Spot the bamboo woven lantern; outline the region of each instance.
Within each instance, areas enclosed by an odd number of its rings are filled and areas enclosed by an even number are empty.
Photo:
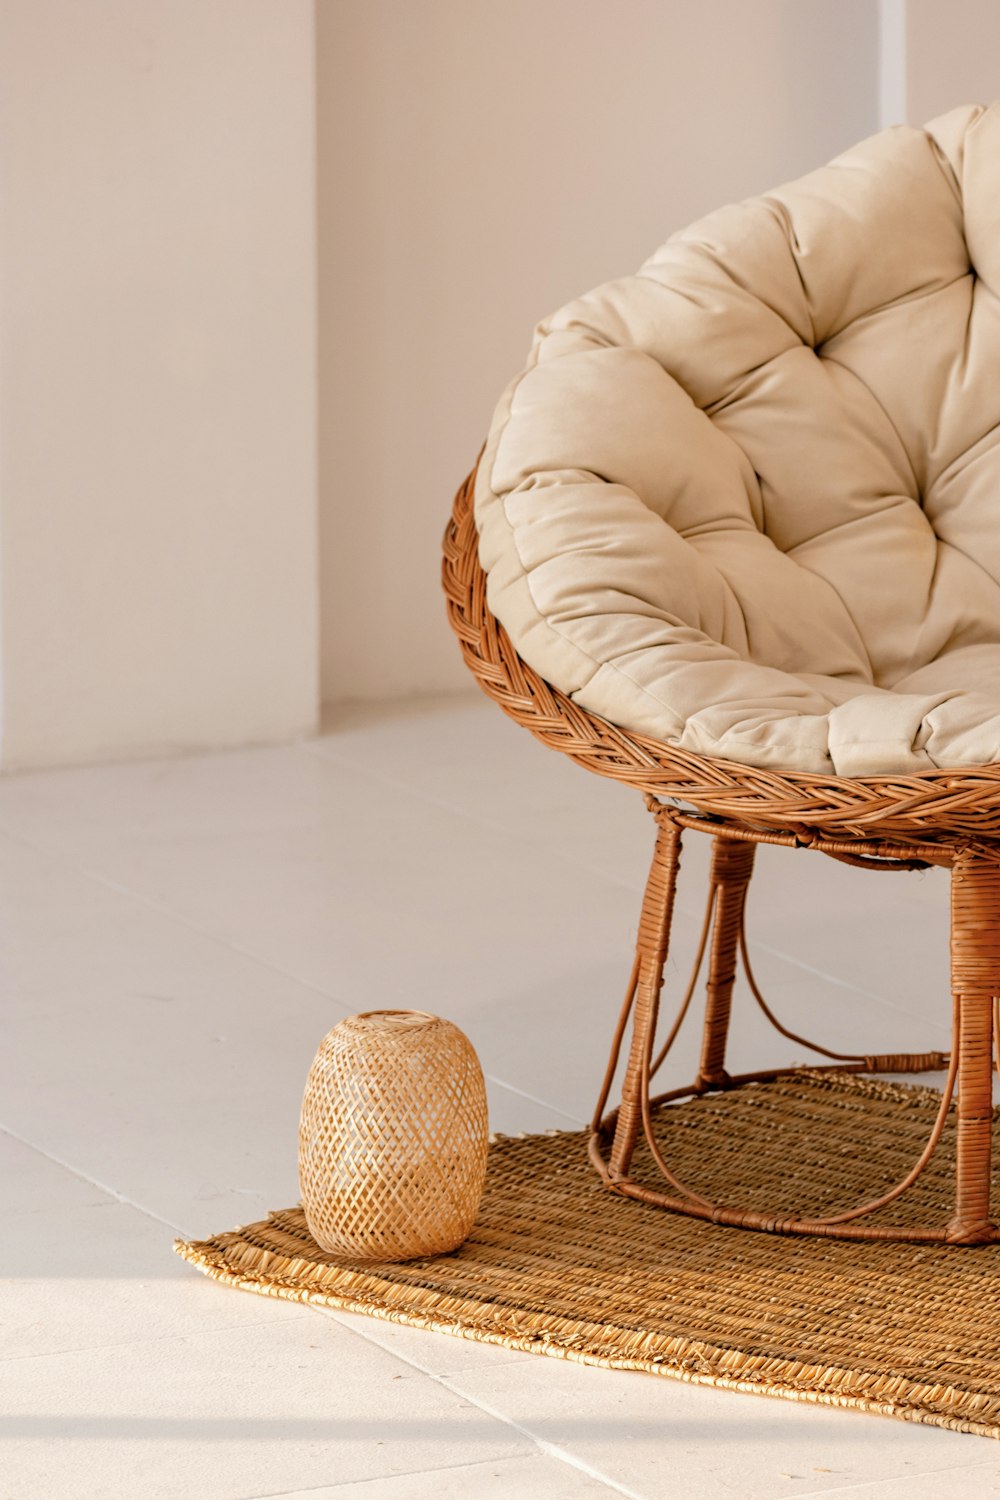
[[[364,1012],[341,1021],[322,1041],[308,1075],[299,1126],[299,1172],[302,1201],[310,1233],[323,1250],[356,1261],[396,1261],[451,1252],[465,1240],[475,1221],[484,1185],[488,1139],[486,1088],[481,1067],[469,1039],[453,1023],[420,1010]]]

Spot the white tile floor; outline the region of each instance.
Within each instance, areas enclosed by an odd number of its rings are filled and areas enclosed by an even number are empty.
[[[213,1285],[171,1255],[173,1233],[203,1235],[295,1201],[295,1128],[302,1083],[317,1040],[345,1013],[372,1006],[418,1005],[452,1017],[469,1032],[489,1075],[493,1127],[518,1132],[586,1120],[627,970],[650,837],[639,798],[544,751],[482,699],[472,697],[343,712],[320,739],[292,747],[27,775],[0,780],[0,978],[4,1023],[0,1109],[4,1196],[0,1346],[0,1500],[274,1500],[428,1500],[615,1495],[727,1497],[868,1496],[889,1500],[1000,1495],[1000,1463],[985,1440],[832,1410],[778,1402],[525,1356],[373,1321],[254,1298]],[[790,1018],[838,1042],[929,1047],[947,1043],[947,884],[939,874],[866,878],[812,855],[763,849],[752,902],[760,975]],[[673,973],[691,949],[704,840],[689,839]],[[777,1054],[745,1007],[735,1037],[748,1068]]]

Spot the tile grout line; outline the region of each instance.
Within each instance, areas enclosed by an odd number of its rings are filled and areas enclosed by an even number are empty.
[[[453,1377],[442,1376],[404,1354],[394,1350],[390,1351],[366,1334],[362,1328],[355,1328],[341,1318],[336,1317],[337,1309],[320,1307],[316,1309],[336,1321],[350,1334],[386,1352],[390,1352],[399,1360],[433,1381],[451,1394],[463,1398],[491,1417],[521,1434],[539,1451],[547,1457],[554,1459],[600,1483],[614,1493],[624,1496],[628,1500],[645,1500],[638,1493],[624,1487],[567,1451],[539,1436],[507,1415],[487,1405],[481,1398],[452,1384]]]
[[[81,1168],[47,1150],[36,1142],[29,1139],[0,1121],[0,1132],[77,1179],[88,1184],[114,1201],[164,1226],[180,1237],[188,1236],[191,1232],[110,1185],[92,1176]],[[583,1129],[583,1123],[556,1106],[547,1103],[487,1073],[487,1078],[492,1082],[564,1117],[577,1129]]]
[[[114,892],[198,935],[324,998],[350,1014],[347,1003],[321,986],[290,971],[221,934],[214,932],[155,898],[91,868],[78,857],[15,833],[3,826],[0,814],[0,836],[60,864],[72,873]]]
[[[147,894],[89,867],[78,858],[13,833],[0,825],[0,835],[62,865],[72,873],[114,892],[239,956],[338,1006],[347,1015],[351,1014],[348,1002],[329,990],[224,935],[209,929],[185,914]],[[570,1119],[574,1118],[553,1104],[535,1099]],[[524,1092],[496,1077],[497,1082],[517,1093]],[[523,1097],[534,1099],[530,1094]]]
[[[484,1412],[505,1423],[531,1440],[545,1456],[554,1459],[600,1483],[612,1492],[624,1496],[628,1500],[645,1500],[638,1492],[625,1487],[569,1451],[546,1439],[504,1414],[489,1406],[481,1399],[450,1385],[446,1380],[441,1380],[445,1388],[472,1401]]]
[[[895,1014],[901,1015],[910,1020],[926,1021],[926,1018],[909,1011],[884,996],[837,977],[797,957],[758,939],[754,939],[752,946],[770,954],[805,972],[820,978],[833,985],[881,1005]]]
[[[996,1473],[996,1465],[986,1461],[974,1460],[966,1464],[949,1465],[940,1468],[887,1476],[881,1479],[861,1479],[856,1482],[831,1489],[800,1491],[793,1494],[783,1494],[779,1500],[823,1500],[827,1497],[836,1500],[837,1496],[851,1494],[863,1489],[874,1493],[877,1500],[877,1491],[887,1486],[924,1478],[933,1478],[950,1474],[962,1474],[981,1468],[990,1468]]]
[[[505,1465],[520,1462],[525,1455],[511,1454],[491,1458],[447,1464],[395,1472],[390,1476],[372,1476],[366,1479],[347,1481],[343,1484],[310,1486],[290,1492],[286,1490],[240,1497],[240,1500],[285,1500],[290,1493],[295,1495],[326,1491],[335,1497],[338,1489],[351,1489],[364,1485],[384,1484],[387,1478],[406,1480],[424,1475],[454,1474],[461,1470],[496,1464]]]
[[[0,833],[6,838],[58,862],[71,871],[126,897],[215,943],[321,996],[350,1014],[347,1002],[322,987],[223,935],[209,929],[160,901],[90,867],[78,857],[47,845],[4,826],[0,816]],[[432,807],[513,838],[527,849],[537,851],[545,847],[520,834],[515,834],[501,824],[475,815],[442,799],[411,791],[405,784],[381,772],[366,769],[365,774]],[[881,995],[858,986],[760,940],[754,940],[754,946],[837,987],[879,1004],[891,1011],[912,1020],[925,1020]],[[341,756],[314,748],[311,743],[286,746],[289,752],[335,762],[346,770],[355,771],[360,769]],[[629,891],[641,898],[640,888],[618,880],[593,866],[585,865],[588,870],[616,889]],[[556,857],[567,863],[557,851]]]
[[[0,1121],[0,1131],[20,1144],[79,1179],[96,1188],[118,1203],[126,1206],[173,1231],[177,1235],[184,1235],[185,1231],[178,1225],[152,1210],[145,1207],[110,1185],[103,1182],[25,1137]]]
[[[528,1101],[547,1109],[569,1121],[577,1129],[584,1129],[586,1122],[578,1118],[567,1111],[522,1089],[517,1086],[502,1079],[491,1073],[485,1073],[485,1077],[490,1081]]]
[[[332,761],[345,770],[356,773],[360,771],[393,790],[405,792],[410,798],[494,832],[499,833],[536,852],[543,851],[575,870],[581,868],[619,890],[629,891],[641,902],[642,887],[613,876],[596,863],[568,859],[561,851],[540,843],[523,833],[512,830],[499,820],[470,811],[466,808],[443,797],[422,791],[415,792],[405,781],[381,770],[360,766],[340,754],[321,749],[311,743],[293,747],[302,753],[327,761]]]
[[[205,1338],[214,1335],[280,1326],[287,1322],[302,1322],[309,1304],[302,1304],[298,1313],[257,1322],[228,1324],[215,1327],[198,1327],[175,1333],[125,1339],[103,1344],[75,1346],[70,1348],[45,1350],[20,1354],[0,1355],[0,1366],[36,1360],[58,1358],[79,1353],[88,1355],[136,1346],[152,1345],[194,1338]]]
[[[368,1330],[372,1324],[386,1324],[424,1332],[419,1325],[406,1323],[400,1320],[375,1317],[334,1304],[305,1303],[304,1305],[332,1320],[350,1332],[388,1353],[405,1360],[421,1372],[441,1381],[457,1378],[464,1372],[460,1369],[451,1372],[436,1372],[399,1353],[390,1344],[381,1342]],[[477,1348],[488,1348],[491,1352],[491,1363],[498,1368],[506,1368],[537,1357],[526,1352],[464,1336],[451,1334],[439,1329],[430,1329],[429,1337],[442,1339],[460,1346],[470,1344]],[[456,1348],[456,1358],[462,1350]]]
[[[13,843],[20,843],[121,894],[125,895],[218,943],[345,1007],[346,1003],[322,988],[223,936],[204,927],[160,902],[89,867],[78,858],[3,826],[0,816],[0,832]],[[383,771],[360,765],[351,758],[336,750],[320,748],[315,737],[303,742],[293,742],[274,747],[295,756],[304,755],[334,763],[346,771],[363,774],[431,807],[502,834],[536,852],[548,848],[521,833],[515,833],[500,822],[470,812],[466,808],[440,797],[414,791],[404,782]],[[880,994],[863,988],[804,961],[778,947],[756,940],[753,945],[802,970],[911,1019],[923,1019]],[[629,891],[641,899],[641,886],[611,876],[601,867],[583,861],[584,868],[616,889]],[[548,853],[564,863],[569,863],[560,852],[549,849]],[[697,917],[699,913],[688,910],[688,916]],[[574,868],[579,868],[581,862],[572,862]]]
[[[345,1016],[351,1014],[348,1004],[336,994],[222,935],[203,926],[187,916],[145,894],[88,867],[75,858],[0,828],[2,836],[62,865],[73,873],[116,893],[243,958],[319,996],[343,1010]],[[582,1128],[582,1121],[553,1102],[542,1099],[491,1073],[485,1076],[503,1088],[561,1116],[578,1128]],[[69,1170],[75,1170],[63,1162],[57,1162]]]
[[[516,840],[528,849],[536,851],[547,848],[524,834],[513,832],[500,822],[469,811],[440,797],[412,791],[405,782],[384,772],[365,767],[364,773],[392,788],[404,791],[413,798]],[[903,1015],[910,1019],[921,1019],[885,997],[829,973],[776,947],[755,939],[753,946],[787,962],[791,965],[855,994],[883,1005],[894,1013]],[[573,861],[573,868],[582,867],[617,889],[631,892],[641,902],[642,886],[613,877],[594,863]],[[335,762],[346,770],[356,772],[362,768],[341,754],[318,748],[312,741],[293,747],[302,753]],[[689,911],[688,916],[700,921],[699,912]],[[568,863],[557,849],[556,857]],[[682,911],[685,904],[678,898],[678,906]]]

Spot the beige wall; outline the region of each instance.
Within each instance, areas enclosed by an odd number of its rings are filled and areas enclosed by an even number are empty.
[[[1,0],[0,15],[0,581],[4,767],[52,763],[285,737],[313,724],[316,701],[314,150],[313,12],[308,0]]]
[[[988,103],[1000,98],[1000,0],[897,0],[904,6],[905,116],[910,123],[919,124],[961,103]]]
[[[445,625],[437,583],[439,539],[454,488],[474,460],[496,398],[523,360],[536,319],[575,294],[637,265],[670,231],[716,205],[802,173],[878,127],[878,7],[869,0],[735,0],[622,0],[318,0],[322,657],[324,693],[329,700],[461,687],[469,681]]]

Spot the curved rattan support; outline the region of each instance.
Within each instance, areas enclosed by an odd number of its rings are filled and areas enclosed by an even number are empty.
[[[537,675],[518,655],[506,633],[489,611],[472,512],[473,472],[458,491],[444,543],[443,577],[450,623],[458,636],[465,661],[483,690],[538,739],[587,768],[642,790],[658,825],[656,847],[643,904],[637,950],[593,1124],[589,1156],[605,1182],[616,1193],[714,1222],[755,1229],[853,1238],[984,1243],[1000,1238],[990,1212],[993,1069],[1000,1051],[1000,765],[858,780],[775,772],[702,757],[625,731],[585,711]],[[744,905],[757,842],[811,849],[867,871],[905,871],[939,865],[953,868],[953,1044],[951,1053],[868,1055],[839,1053],[807,1040],[778,1020],[762,995],[748,960]],[[680,1180],[666,1159],[654,1131],[654,1114],[679,1099],[778,1078],[789,1072],[918,1072],[948,1067],[947,1081],[931,1136],[909,1172],[874,1198],[817,1218],[713,1201],[710,1195]],[[683,830],[711,833],[715,840],[708,902],[695,968],[667,1038],[656,1052],[656,1031]],[[725,1047],[738,957],[756,1002],[779,1033],[828,1060],[818,1067],[730,1074],[725,1067]],[[919,1177],[940,1143],[957,1083],[954,1211],[947,1223],[921,1226],[859,1222],[901,1198]],[[709,961],[705,1028],[698,1074],[691,1084],[651,1097],[650,1082],[668,1055],[689,1009],[706,953]],[[629,1174],[640,1136],[670,1191],[649,1187]],[[622,1049],[631,1026],[620,1105],[606,1112]]]

